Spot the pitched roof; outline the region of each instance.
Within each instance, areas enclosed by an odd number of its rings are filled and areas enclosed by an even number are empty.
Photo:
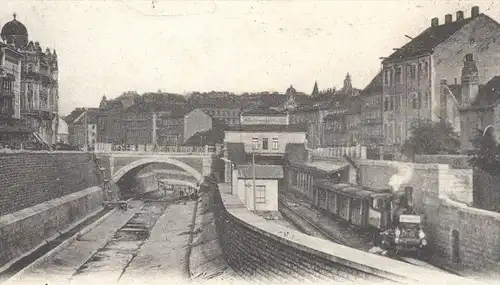
[[[467,24],[476,18],[467,18],[462,20],[444,24],[434,27],[429,27],[416,37],[382,61],[384,63],[392,61],[396,61],[423,55],[425,54],[432,53],[434,48],[447,39]],[[484,16],[484,14],[481,14],[477,17]]]
[[[370,95],[374,93],[382,93],[383,87],[383,77],[382,70],[377,73],[377,74],[365,88],[363,89],[362,94],[365,95]]]
[[[244,112],[240,115],[244,116],[255,115],[269,115],[282,116],[286,116],[286,113],[275,110],[268,107],[262,106],[261,106],[245,112]]]
[[[299,161],[301,162],[297,162],[293,163],[293,165],[298,166],[302,168],[307,169],[319,171],[326,173],[335,173],[345,169],[345,168],[349,167],[349,163],[346,163],[348,162],[338,164],[331,161]]]
[[[475,100],[471,104],[471,106],[478,107],[484,107],[489,106],[500,100],[500,76],[494,76],[487,84],[479,86],[479,92]]]
[[[226,145],[228,152],[228,156],[227,158],[237,165],[244,164],[246,159],[246,155],[244,143],[226,143]]]
[[[302,124],[295,124],[291,125],[242,125],[232,126],[228,127],[227,131],[242,132],[305,132],[306,130],[306,126]]]
[[[71,113],[64,117],[64,121],[65,120],[67,124],[73,124],[73,121],[76,119],[85,112],[85,109],[83,108],[76,108],[76,109],[71,112]]]
[[[278,165],[255,165],[255,179],[280,179],[284,177],[283,167]],[[249,179],[253,178],[253,165],[237,165],[238,173],[238,178]]]
[[[462,86],[458,84],[454,84],[452,85],[448,85],[448,87],[450,90],[454,95],[458,102],[461,102],[462,95],[461,97]]]
[[[347,111],[347,113],[348,115],[357,114],[361,113],[362,103],[362,101],[360,97],[355,97],[351,99],[351,101],[347,104],[349,105]]]

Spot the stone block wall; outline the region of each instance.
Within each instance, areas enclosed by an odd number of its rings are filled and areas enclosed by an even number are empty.
[[[416,155],[413,162],[421,164],[427,164],[431,163],[446,164],[450,165],[451,168],[458,169],[469,169],[472,167],[468,163],[469,156],[463,155]]]
[[[211,202],[215,211],[216,227],[220,237],[220,244],[225,258],[230,266],[243,277],[250,280],[263,279],[263,281],[277,281],[284,285],[287,281],[326,281],[325,284],[369,284],[380,281],[384,284],[442,284],[446,283],[471,284],[468,280],[448,274],[426,269],[354,249],[321,239],[309,236],[285,227],[280,226],[273,221],[267,221],[249,211],[241,203],[238,198],[227,193],[229,189],[220,190],[216,189]],[[229,184],[224,187],[229,188]]]
[[[440,205],[437,227],[437,235],[434,243],[435,255],[441,257],[439,263],[451,269],[464,270],[473,270],[479,275],[488,275],[493,272],[500,273],[500,213],[496,213],[483,210],[477,209],[443,198]]]
[[[41,203],[31,207],[23,209],[7,215],[0,216],[0,271],[3,266],[8,266],[10,262],[14,262],[24,255],[37,248],[46,244],[46,241],[57,237],[60,233],[68,230],[88,216],[101,210],[102,208],[103,195],[101,187],[93,187]]]
[[[101,175],[91,153],[67,152],[19,152],[21,153],[4,154],[0,154],[0,216],[11,213],[54,199],[94,186],[101,185]]]
[[[412,186],[414,190],[413,195],[413,200],[416,210],[424,214],[426,231],[429,242],[430,252],[435,252],[439,259],[434,259],[435,263],[447,266],[451,269],[480,269],[492,272],[500,270],[500,214],[471,207],[446,197],[451,193],[456,193],[457,184],[450,183],[450,175],[470,181],[472,174],[470,169],[450,169],[449,165],[429,164],[413,164],[397,162],[379,161],[357,161],[362,174],[362,185],[374,187],[387,187],[392,176],[398,172],[398,168],[405,167],[412,168],[412,175],[402,180],[399,190],[404,189],[404,186]],[[458,246],[458,260],[454,256],[452,247],[455,239]],[[488,184],[495,185],[490,180]],[[458,238],[452,236],[458,234]]]

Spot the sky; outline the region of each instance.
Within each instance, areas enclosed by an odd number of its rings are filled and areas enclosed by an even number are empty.
[[[311,93],[315,80],[321,89],[341,86],[346,73],[350,73],[354,87],[364,88],[382,67],[380,57],[387,56],[410,40],[404,35],[415,36],[430,26],[431,18],[436,17],[443,23],[445,14],[452,14],[455,21],[455,12],[461,10],[470,18],[470,7],[478,5],[481,11],[500,22],[500,4],[495,1],[431,1],[378,0],[284,1],[231,1],[115,0],[111,1],[95,0],[37,0],[2,0],[1,25],[10,21],[15,11],[18,20],[26,25],[30,40],[39,41],[43,48],[56,49],[59,61],[59,106],[61,115],[65,115],[77,107],[97,107],[103,95],[113,98],[130,89],[141,93],[158,91],[182,94],[195,91],[227,91],[237,93],[267,91],[283,92],[291,85],[300,92]]]

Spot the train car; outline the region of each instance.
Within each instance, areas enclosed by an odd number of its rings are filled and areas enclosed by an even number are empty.
[[[313,193],[313,203],[316,207],[329,212],[341,218],[354,225],[361,227],[374,227],[380,230],[386,228],[390,221],[391,213],[389,198],[393,195],[389,189],[379,190],[370,189],[365,187],[343,183],[338,183],[328,180],[320,180],[315,183]]]
[[[416,251],[420,254],[427,244],[426,236],[423,230],[422,222],[422,218],[413,211],[411,200],[411,187],[407,187],[404,191],[393,192],[389,189],[378,190],[360,186],[343,183],[338,183],[328,180],[321,180],[314,183],[313,198],[313,205],[338,217],[356,226],[375,230],[374,240],[376,244],[386,249],[395,249],[396,252],[405,251]]]

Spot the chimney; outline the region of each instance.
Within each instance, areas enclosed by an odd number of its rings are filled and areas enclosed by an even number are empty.
[[[431,21],[431,27],[437,27],[439,24],[439,20],[436,16],[436,18],[433,18]]]
[[[471,13],[471,17],[474,18],[478,16],[479,14],[479,8],[478,6],[474,6],[473,8],[472,6]]]
[[[445,24],[448,24],[452,22],[452,15],[450,14],[446,14],[445,17]]]
[[[463,104],[468,104],[472,102],[476,97],[479,91],[479,85],[478,70],[474,60],[473,56],[474,55],[470,53],[466,55],[463,68],[462,69],[461,85],[462,91],[461,96],[462,94],[462,100]]]
[[[457,11],[456,14],[456,20],[457,22],[463,20],[464,18],[464,12],[462,11]]]

